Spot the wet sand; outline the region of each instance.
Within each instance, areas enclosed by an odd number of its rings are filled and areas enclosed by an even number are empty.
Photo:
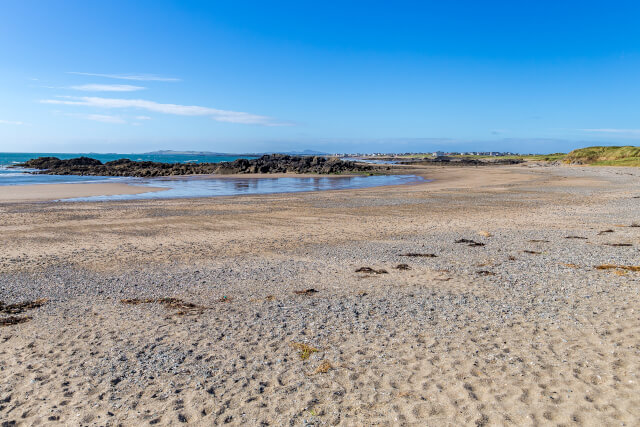
[[[542,167],[524,166],[465,168],[423,167],[411,171],[436,181],[413,185],[352,190],[217,198],[89,203],[0,203],[0,318],[24,318],[25,322],[0,327],[0,419],[20,424],[115,425],[219,425],[635,425],[640,417],[640,314],[640,273],[632,268],[640,263],[640,171],[635,168]],[[6,305],[46,299],[32,307]]]
[[[61,199],[107,195],[130,194],[138,194],[157,191],[163,191],[167,188],[153,187],[145,187],[132,185],[121,183],[72,183],[70,184],[42,184],[26,185],[0,186],[0,203],[9,202],[41,201],[56,200]]]

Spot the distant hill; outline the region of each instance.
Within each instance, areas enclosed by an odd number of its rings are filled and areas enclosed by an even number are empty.
[[[276,151],[275,153],[293,155],[312,156],[310,155],[316,156],[325,155],[329,153],[310,150],[304,150],[302,151],[298,151],[280,152]],[[269,153],[262,153],[265,154],[271,154]]]
[[[205,151],[187,151],[165,150],[161,150],[143,153],[145,155],[190,155],[213,156],[239,156],[243,155],[258,156],[266,154],[275,154],[273,153],[281,154],[294,155],[307,156],[326,155],[327,153],[307,149],[302,151],[290,151],[286,152],[282,151],[273,151],[258,153],[224,153]]]
[[[593,146],[574,150],[567,154],[563,160],[564,163],[572,164],[584,164],[602,166],[640,166],[640,147],[630,146]]]
[[[165,150],[159,150],[157,151],[143,153],[141,154],[148,155],[195,155],[218,156],[227,156],[232,155],[227,153],[221,153],[205,151],[187,151]]]

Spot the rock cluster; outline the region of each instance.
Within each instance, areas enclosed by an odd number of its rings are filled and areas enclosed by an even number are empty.
[[[104,163],[96,159],[82,157],[63,160],[55,157],[42,157],[30,160],[17,166],[26,168],[39,169],[34,173],[57,175],[112,176],[124,176],[147,177],[201,174],[241,174],[264,173],[299,173],[336,174],[354,172],[364,172],[372,170],[371,166],[338,159],[314,156],[296,156],[273,154],[254,159],[238,159],[232,162],[210,163],[166,163],[147,161],[134,161],[127,159],[121,159]]]
[[[371,166],[357,163],[350,161],[344,161],[337,158],[330,158],[315,156],[293,156],[287,155],[273,154],[271,155],[265,155],[256,159],[238,159],[232,162],[223,162],[218,164],[217,173],[227,173],[231,174],[240,173],[304,173],[335,174],[353,172],[360,172],[373,170]]]

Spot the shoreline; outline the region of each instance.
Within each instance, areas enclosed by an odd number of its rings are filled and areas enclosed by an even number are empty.
[[[394,183],[353,188],[313,190],[305,191],[279,191],[259,193],[247,193],[199,196],[186,196],[159,198],[163,200],[180,199],[189,199],[264,196],[276,194],[292,194],[302,192],[340,192],[357,190],[362,191],[384,187],[400,187],[428,185],[431,192],[446,189],[470,189],[478,186],[477,175],[483,175],[483,186],[504,183],[506,179],[512,184],[515,176],[520,176],[524,181],[531,180],[531,174],[541,170],[536,162],[515,165],[474,166],[422,165],[393,165],[390,170],[385,170],[375,176],[417,176],[419,180],[398,184]],[[138,185],[134,182],[88,183],[55,183],[25,184],[0,186],[0,203],[43,202],[65,201],[71,199],[100,196],[132,195],[167,191],[171,188]],[[246,179],[250,180],[292,178],[326,178],[330,179],[368,177],[364,174],[330,174],[258,173],[254,174],[200,174],[147,178],[148,181],[195,181],[217,179],[223,180]],[[577,165],[562,165],[555,168],[584,168],[589,166]],[[126,201],[125,200],[113,200],[100,200],[100,203]],[[75,203],[84,202],[92,203],[97,201],[81,201],[71,200]],[[132,177],[132,180],[146,179]],[[606,167],[616,170],[616,166]],[[129,199],[133,200],[149,200],[147,199]]]

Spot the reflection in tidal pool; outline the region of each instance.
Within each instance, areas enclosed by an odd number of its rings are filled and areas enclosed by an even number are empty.
[[[136,194],[87,197],[83,198],[65,199],[65,201],[97,201],[120,200],[178,198],[224,196],[315,191],[350,189],[372,187],[386,185],[398,185],[424,181],[420,177],[409,175],[391,175],[387,176],[324,177],[297,177],[275,178],[201,178],[197,177],[183,178],[174,178],[132,179],[129,183],[140,186],[159,187],[167,188],[167,190]]]

